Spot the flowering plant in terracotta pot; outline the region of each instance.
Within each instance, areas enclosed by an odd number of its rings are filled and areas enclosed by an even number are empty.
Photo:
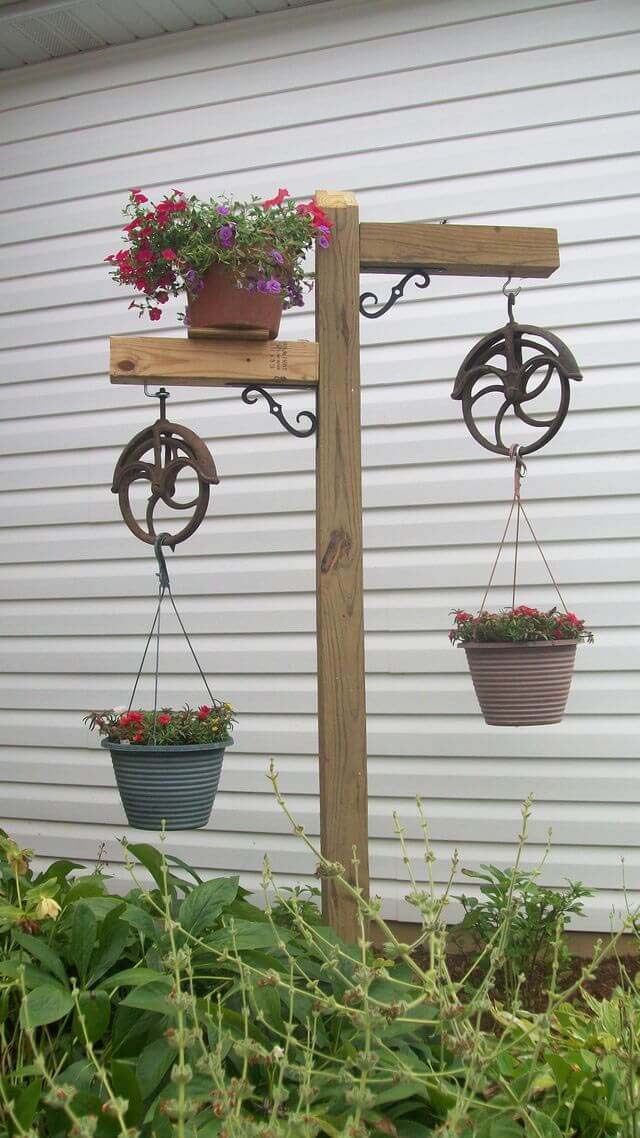
[[[83,721],[102,735],[102,746],[110,751],[118,788],[129,824],[141,829],[189,829],[202,827],[208,822],[218,786],[225,749],[233,743],[229,730],[234,719],[232,706],[216,701],[213,706],[203,705],[196,709],[188,707],[177,711],[167,707],[158,711],[117,709],[90,712]]]
[[[579,643],[593,641],[593,635],[582,620],[573,613],[556,611],[555,607],[545,612],[522,604],[493,613],[484,610],[476,617],[460,609],[454,612],[454,626],[449,633],[450,640],[464,648],[477,697],[486,722],[491,725],[518,726],[556,723],[561,721],[567,702],[574,668],[576,648]]]
[[[187,295],[186,324],[204,325],[204,291],[209,288],[218,295],[223,288],[234,290],[237,304],[253,298],[254,305],[270,301],[276,310],[303,305],[303,292],[312,286],[312,275],[305,269],[304,258],[316,239],[321,248],[329,246],[332,223],[314,200],[296,203],[283,188],[273,198],[262,200],[255,196],[243,203],[226,194],[204,202],[175,188],[156,205],[138,189],[131,191],[123,212],[127,219],[124,228],[125,247],[105,258],[112,267],[112,280],[140,294],[128,306],[148,313],[150,320],[158,321],[170,296]]]

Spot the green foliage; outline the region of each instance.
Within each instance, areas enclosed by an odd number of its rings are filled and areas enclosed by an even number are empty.
[[[462,610],[454,611],[454,628],[449,631],[449,638],[452,643],[487,642],[515,643],[560,641],[593,642],[593,634],[586,628],[583,620],[569,612],[558,612],[555,608],[545,611],[522,605],[515,608],[508,608],[495,613],[484,611],[476,617]]]
[[[503,959],[502,968],[505,992],[512,999],[520,986],[536,975],[538,968],[548,974],[559,950],[558,964],[562,967],[569,955],[562,937],[570,916],[583,914],[583,900],[594,893],[580,882],[569,882],[566,888],[556,889],[539,885],[536,880],[541,870],[525,871],[515,868],[504,871],[492,865],[481,865],[481,871],[461,870],[464,875],[479,883],[479,897],[463,895],[459,898],[466,914],[455,933],[470,935],[479,953],[486,954],[488,949],[500,942]]]
[[[133,884],[126,896],[109,895],[102,873],[74,877],[77,865],[57,863],[37,878],[30,869],[30,854],[3,836],[0,862],[0,1138],[404,1138],[636,1138],[639,1120],[640,993],[630,977],[610,1001],[569,1002],[581,992],[584,977],[563,990],[559,981],[562,920],[579,905],[580,896],[553,901],[516,867],[500,878],[489,869],[481,882],[492,914],[482,932],[485,945],[476,983],[453,982],[447,968],[445,912],[451,888],[425,887],[413,877],[402,826],[396,818],[396,830],[421,928],[413,946],[400,944],[382,918],[378,901],[365,899],[338,865],[329,864],[292,818],[272,774],[277,799],[296,832],[317,858],[319,873],[331,876],[355,900],[360,916],[359,944],[346,946],[320,920],[313,889],[280,890],[265,862],[263,908],[255,907],[234,876],[206,881],[160,846],[124,843],[125,859]],[[546,930],[553,952],[545,1011],[535,1014],[523,1011],[515,997],[507,1006],[493,1003],[491,992],[524,891],[529,921]],[[428,875],[433,863],[426,822],[421,813]],[[367,931],[376,925],[384,947],[374,950]],[[36,920],[34,906],[54,900],[57,905]],[[584,974],[605,955],[600,948]]]
[[[168,708],[162,708],[154,715],[153,711],[116,709],[89,712],[83,720],[92,730],[97,729],[100,735],[111,742],[147,746],[205,745],[214,742],[230,742],[231,724],[235,721],[232,707],[227,703],[218,703],[214,706],[204,705],[195,710],[188,706],[178,711]]]

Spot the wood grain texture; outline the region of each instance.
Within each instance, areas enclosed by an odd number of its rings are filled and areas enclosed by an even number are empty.
[[[157,337],[111,337],[110,342],[110,374],[112,384],[139,384],[156,381],[178,386],[244,386],[253,382],[282,388],[315,386],[318,376],[318,345],[311,341],[271,341],[265,342]]]
[[[358,208],[353,197],[320,190],[315,197],[334,223],[330,248],[316,250],[316,336],[320,350],[318,405],[317,500],[316,504],[318,704],[320,809],[321,847],[326,858],[342,864],[353,882],[352,847],[357,847],[359,884],[368,891],[368,812],[363,609],[361,456],[359,329],[359,261]],[[357,909],[349,897],[337,889],[332,878],[322,880],[324,917],[348,942],[358,939]]]
[[[383,223],[361,223],[360,230],[360,266],[363,271],[394,273],[420,268],[448,275],[475,276],[489,276],[548,277],[559,267],[557,230],[550,228],[433,224],[417,222]]]

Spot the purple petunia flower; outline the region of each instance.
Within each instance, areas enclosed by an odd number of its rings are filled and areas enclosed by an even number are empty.
[[[201,291],[204,286],[204,281],[195,270],[191,269],[185,273],[185,281],[190,291],[195,292]]]
[[[318,238],[318,243],[321,248],[328,248],[330,244],[328,237],[323,233],[321,233]]]
[[[226,205],[219,205],[216,207],[218,214],[224,216],[228,215],[230,211],[230,207]]]
[[[265,278],[260,278],[257,282],[256,287],[258,292],[263,294],[268,291],[267,282]]]
[[[270,256],[273,262],[280,265],[284,265],[284,258],[281,252],[275,248],[270,251]]]
[[[266,281],[266,288],[269,293],[277,294],[281,292],[281,284],[276,278],[272,277]]]
[[[226,225],[221,227],[218,234],[221,246],[224,248],[232,248],[235,243],[235,227],[232,225]]]

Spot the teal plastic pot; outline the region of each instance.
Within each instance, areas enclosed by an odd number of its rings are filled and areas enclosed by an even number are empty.
[[[208,823],[219,782],[225,749],[233,743],[231,736],[222,741],[198,745],[148,746],[116,743],[104,738],[101,745],[110,751],[117,784],[129,825],[139,829],[158,831],[164,826],[168,831],[201,828]]]

